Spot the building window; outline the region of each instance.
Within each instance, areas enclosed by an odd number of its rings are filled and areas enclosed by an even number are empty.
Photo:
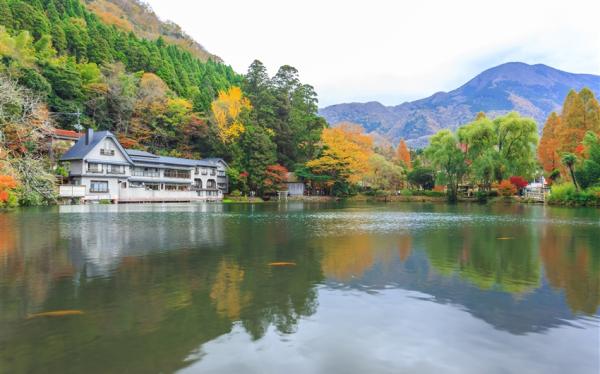
[[[165,190],[170,191],[189,191],[190,187],[189,185],[185,184],[165,184]]]
[[[95,193],[107,193],[108,191],[108,181],[91,181],[90,188],[90,192]]]
[[[202,168],[201,173],[203,174],[201,175],[206,175],[208,174],[208,170],[206,168]]]
[[[202,189],[202,180],[200,179],[196,179],[194,184],[194,188],[198,189]]]
[[[87,166],[87,172],[92,173],[102,173],[103,171],[103,165],[98,163],[88,163]]]
[[[216,174],[216,170],[214,169],[210,169],[210,174],[211,176],[215,176]]]
[[[121,165],[107,165],[107,173],[110,174],[125,174],[125,166]]]
[[[151,168],[135,167],[132,172],[133,176],[154,177],[159,177],[159,170],[156,168]]]
[[[148,190],[154,190],[158,191],[160,188],[160,184],[156,183],[145,183],[145,188]]]
[[[110,140],[106,140],[103,144],[103,148],[100,149],[100,153],[101,155],[110,156],[114,156],[115,152],[114,148],[114,144]]]
[[[207,188],[216,188],[216,181],[211,179],[210,178],[207,182]]]
[[[129,181],[130,187],[131,188],[142,188],[144,187],[144,183],[143,182],[131,181],[130,183]]]
[[[164,172],[164,177],[171,178],[189,179],[191,177],[191,173],[190,170],[170,169],[165,169]]]
[[[110,156],[114,156],[115,152],[114,150],[110,149],[103,149],[105,148],[100,149],[100,155]]]

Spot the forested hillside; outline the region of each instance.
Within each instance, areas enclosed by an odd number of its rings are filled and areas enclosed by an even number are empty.
[[[220,58],[210,53],[201,45],[185,33],[177,24],[167,21],[165,22],[161,21],[151,8],[146,4],[138,0],[85,0],[85,4],[89,9],[95,13],[108,25],[114,25],[127,32],[132,31],[139,37],[154,40],[161,36],[169,43],[181,46],[203,61],[210,59],[221,62]]]
[[[78,0],[0,0],[0,49],[2,56],[2,70],[24,86],[47,98],[50,111],[57,113],[83,112],[82,124],[111,129],[121,126],[128,108],[127,99],[131,100],[132,86],[145,73],[153,73],[162,79],[174,94],[190,101],[195,111],[207,111],[218,91],[240,83],[242,78],[228,66],[211,60],[203,62],[183,48],[168,43],[161,37],[154,40],[142,39],[113,25],[107,25],[98,16],[91,12]],[[57,123],[64,128],[72,128],[76,122],[75,116],[56,116]]]

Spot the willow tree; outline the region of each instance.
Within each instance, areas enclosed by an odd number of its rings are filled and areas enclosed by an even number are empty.
[[[430,144],[425,150],[425,154],[437,171],[438,181],[447,185],[448,193],[448,199],[453,202],[457,200],[457,193],[459,184],[467,172],[466,153],[461,148],[458,137],[449,130],[446,129],[439,132],[431,137]]]

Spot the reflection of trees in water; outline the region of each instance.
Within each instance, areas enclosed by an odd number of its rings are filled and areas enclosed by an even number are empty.
[[[539,251],[544,264],[545,274],[552,287],[564,290],[567,302],[573,312],[582,312],[590,314],[596,313],[600,304],[600,254],[598,242],[598,227],[589,228],[568,226],[555,226],[550,228],[545,228],[540,241]]]
[[[330,279],[341,282],[347,282],[353,279],[359,279],[376,264],[380,264],[384,266],[391,264],[395,256],[399,256],[403,262],[409,257],[412,250],[412,241],[410,233],[402,231],[385,237],[381,237],[367,233],[349,234],[342,236],[328,236],[316,240],[322,249],[321,267],[325,276]]]
[[[425,250],[428,255],[431,265],[442,274],[449,275],[456,273],[482,289],[498,289],[513,293],[522,293],[540,285],[539,257],[533,245],[533,239],[527,226],[512,226],[506,229],[496,226],[467,227],[456,232],[451,229],[441,229],[429,231],[424,237]],[[508,237],[512,240],[497,240]]]
[[[31,247],[26,257],[24,246],[20,244],[0,266],[1,324],[12,328],[2,329],[0,336],[0,367],[7,367],[19,372],[34,371],[60,372],[71,371],[84,372],[139,371],[158,371],[171,372],[183,366],[186,357],[204,343],[231,331],[233,324],[239,321],[254,339],[262,337],[271,325],[283,333],[293,332],[301,318],[313,314],[317,306],[316,286],[322,279],[320,264],[313,249],[303,240],[289,241],[292,233],[304,228],[291,225],[272,225],[249,219],[243,223],[233,220],[220,222],[216,237],[221,238],[224,229],[228,234],[225,241],[210,240],[209,247],[203,247],[201,238],[174,234],[165,229],[154,232],[162,238],[153,241],[153,233],[147,230],[125,233],[123,229],[104,232],[100,241],[91,229],[84,240],[62,241],[58,227],[48,228],[58,234],[52,235],[39,234],[40,245]],[[111,253],[109,267],[100,272],[87,272],[86,267],[98,264],[98,257],[85,255],[96,246],[110,248],[111,235],[128,235],[141,249],[144,242],[153,248],[164,241],[164,236],[175,240],[176,250],[142,252],[143,256],[127,255],[132,248],[123,247],[121,238],[114,242],[118,251]],[[60,309],[81,309],[85,315],[56,319],[25,320],[27,313]],[[176,234],[186,233],[198,224],[198,218],[175,221],[178,226],[185,224],[191,226],[173,228]],[[296,267],[270,268],[267,263],[282,260],[296,262]],[[70,230],[62,235],[76,240],[79,232]],[[38,297],[35,288],[43,284],[44,297]],[[66,355],[68,351],[79,358],[74,363]],[[10,225],[17,231],[19,226],[11,221]],[[31,300],[37,300],[35,308],[30,307]],[[86,228],[76,227],[84,233]]]
[[[241,308],[248,303],[250,299],[250,295],[241,293],[240,287],[244,279],[244,271],[236,264],[226,260],[222,260],[216,273],[214,282],[211,289],[210,296],[215,304],[218,313],[232,320],[239,319]]]
[[[372,236],[365,234],[360,235],[349,235],[341,237],[328,237],[323,239],[323,257],[321,261],[321,266],[326,277],[332,279],[339,281],[348,281],[354,278],[360,278],[369,269],[373,266],[375,259],[374,257],[375,253],[374,243],[372,243]]]

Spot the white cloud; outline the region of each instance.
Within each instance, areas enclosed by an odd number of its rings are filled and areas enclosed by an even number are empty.
[[[394,104],[427,96],[437,91],[454,89],[483,70],[507,61],[521,61],[529,63],[543,63],[566,71],[600,74],[600,32],[597,26],[600,2],[583,0],[563,1],[533,1],[511,0],[493,2],[464,0],[446,1],[320,0],[291,1],[263,0],[251,1],[239,0],[223,1],[147,0],[161,18],[174,21],[211,52],[220,56],[238,72],[245,72],[252,59],[259,58],[273,74],[280,65],[289,64],[299,69],[302,80],[316,87],[322,105],[348,101],[366,101],[377,100],[387,104]]]

